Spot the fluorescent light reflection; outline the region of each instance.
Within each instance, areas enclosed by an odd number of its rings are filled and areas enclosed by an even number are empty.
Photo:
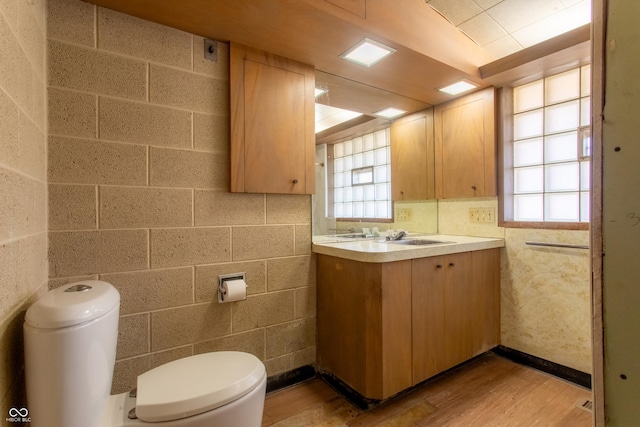
[[[315,133],[318,133],[335,126],[363,115],[361,113],[321,104],[315,103]]]
[[[319,97],[319,96],[323,95],[328,92],[328,89],[324,89],[318,88],[316,86],[315,91],[315,95],[314,93],[315,98]]]
[[[393,118],[401,115],[405,113],[406,113],[406,111],[397,109],[392,107],[390,107],[374,113],[374,115],[383,117],[388,118]]]

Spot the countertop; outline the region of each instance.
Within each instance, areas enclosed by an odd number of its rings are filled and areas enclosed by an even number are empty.
[[[495,248],[504,247],[504,239],[479,237],[433,234],[409,234],[406,239],[418,239],[435,240],[443,243],[424,245],[415,245],[397,244],[385,242],[384,237],[348,239],[331,236],[313,236],[312,251],[316,253],[363,262],[375,263],[388,262],[458,253]]]

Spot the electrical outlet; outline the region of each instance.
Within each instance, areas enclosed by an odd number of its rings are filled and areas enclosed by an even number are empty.
[[[395,221],[403,222],[407,222],[412,220],[412,215],[413,213],[411,208],[398,208],[395,213]]]
[[[495,220],[495,209],[492,207],[487,207],[483,208],[469,208],[469,221],[473,223],[493,223]]]

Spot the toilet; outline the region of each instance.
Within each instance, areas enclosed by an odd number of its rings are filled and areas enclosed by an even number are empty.
[[[188,357],[170,362],[150,370],[137,377],[137,390],[110,396],[117,342],[120,295],[116,288],[104,281],[89,280],[69,284],[48,292],[35,302],[26,312],[24,325],[25,365],[27,404],[32,427],[118,427],[122,426],[179,427],[228,426],[257,427],[261,425],[266,387],[266,372],[263,363],[256,357],[248,353],[231,351],[211,352]]]

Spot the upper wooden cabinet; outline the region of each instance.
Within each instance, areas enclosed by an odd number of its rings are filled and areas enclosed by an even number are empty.
[[[311,194],[315,192],[314,158],[315,154],[314,103],[315,69],[311,66],[231,42],[230,49],[231,158],[231,192],[299,194]]]
[[[435,199],[434,147],[433,108],[430,109],[396,120],[391,127],[391,164],[392,186],[392,197],[394,201]]]
[[[436,198],[441,199],[497,196],[496,169],[496,154],[494,88],[488,88],[437,106],[434,111],[435,136]]]

